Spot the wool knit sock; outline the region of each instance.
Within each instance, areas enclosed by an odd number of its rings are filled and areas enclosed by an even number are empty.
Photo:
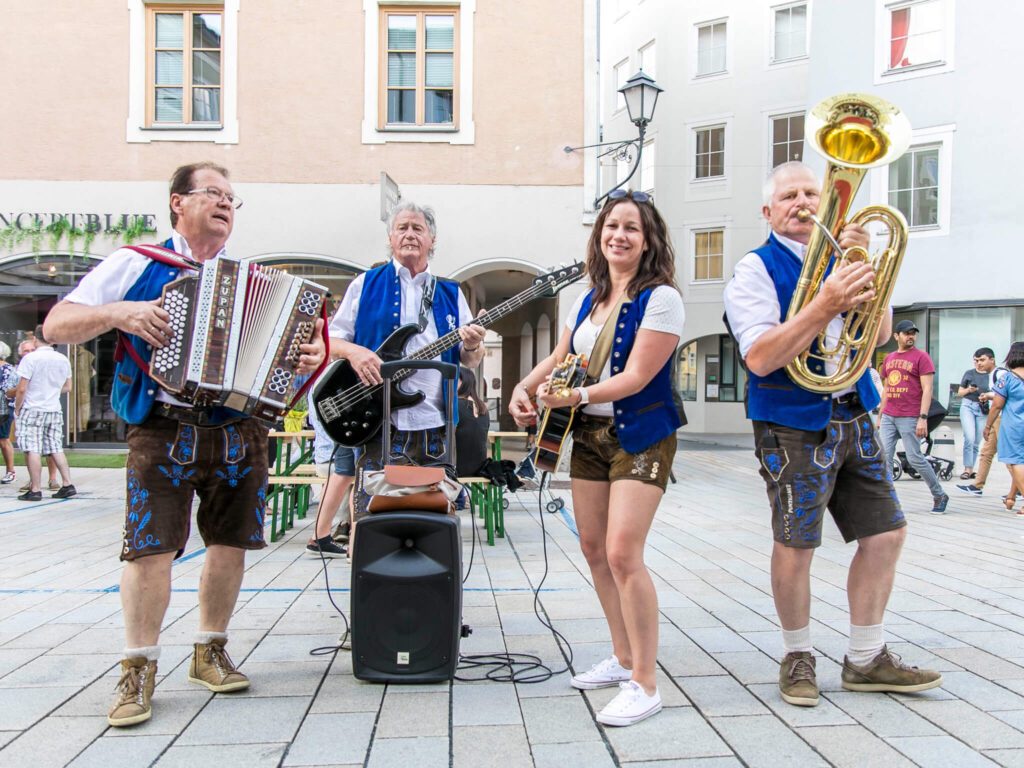
[[[884,645],[884,632],[882,624],[859,626],[850,624],[850,635],[849,648],[846,656],[849,662],[857,666],[865,666],[880,653]]]
[[[794,652],[813,652],[813,647],[811,641],[810,628],[809,624],[804,627],[796,630],[782,630],[784,650],[786,654]]]

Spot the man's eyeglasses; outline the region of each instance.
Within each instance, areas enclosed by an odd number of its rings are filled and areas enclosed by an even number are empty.
[[[231,193],[226,193],[214,187],[192,189],[185,193],[186,195],[199,194],[204,194],[211,200],[219,203],[222,199],[226,199],[229,204],[235,209],[240,208],[243,203],[242,199]]]
[[[637,203],[641,203],[652,202],[652,196],[645,192],[639,191],[630,191],[623,189],[615,189],[606,196],[610,200],[619,200],[628,198]]]

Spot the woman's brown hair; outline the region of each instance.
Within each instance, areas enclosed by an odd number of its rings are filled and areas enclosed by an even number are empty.
[[[675,283],[675,254],[666,223],[652,201],[636,202],[628,195],[624,197],[607,200],[596,220],[587,246],[586,267],[594,291],[593,306],[610,298],[611,286],[608,264],[601,250],[601,235],[605,221],[618,204],[633,203],[639,210],[647,249],[641,258],[638,270],[627,287],[627,296],[633,300],[646,288],[662,285],[677,287]]]

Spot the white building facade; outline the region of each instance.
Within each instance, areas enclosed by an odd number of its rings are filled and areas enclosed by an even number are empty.
[[[951,383],[958,383],[976,348],[989,345],[1002,357],[1011,341],[1024,335],[1024,277],[1008,252],[1018,228],[1010,186],[1021,164],[1011,130],[1023,108],[1007,96],[1011,87],[1005,68],[1024,9],[1008,0],[987,5],[985,14],[971,14],[966,0],[938,0],[846,2],[839,0],[692,0],[613,0],[602,4],[602,111],[605,141],[636,136],[614,91],[635,71],[643,68],[664,90],[648,133],[639,182],[634,175],[630,187],[652,191],[671,229],[677,254],[677,278],[687,306],[686,336],[677,361],[677,378],[691,422],[683,432],[734,433],[749,431],[742,405],[745,377],[723,322],[722,292],[737,260],[764,241],[768,231],[762,212],[761,186],[771,167],[798,158],[822,171],[825,161],[803,140],[804,113],[821,99],[845,91],[872,93],[897,104],[908,116],[915,131],[911,149],[899,162],[867,174],[852,210],[875,202],[898,206],[910,223],[909,245],[894,296],[897,318],[910,317],[921,327],[921,342],[938,364],[936,395],[946,405]],[[623,176],[625,162],[603,168],[606,188]]]

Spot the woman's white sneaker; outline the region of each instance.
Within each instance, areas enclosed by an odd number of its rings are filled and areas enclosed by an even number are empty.
[[[633,671],[623,668],[614,655],[596,664],[589,670],[573,677],[571,683],[572,687],[582,690],[590,690],[614,686],[631,679]]]
[[[657,688],[653,695],[647,695],[642,686],[636,682],[631,680],[620,684],[620,692],[601,711],[596,717],[597,721],[605,725],[618,726],[628,726],[641,721],[659,712],[662,708],[662,702]]]

